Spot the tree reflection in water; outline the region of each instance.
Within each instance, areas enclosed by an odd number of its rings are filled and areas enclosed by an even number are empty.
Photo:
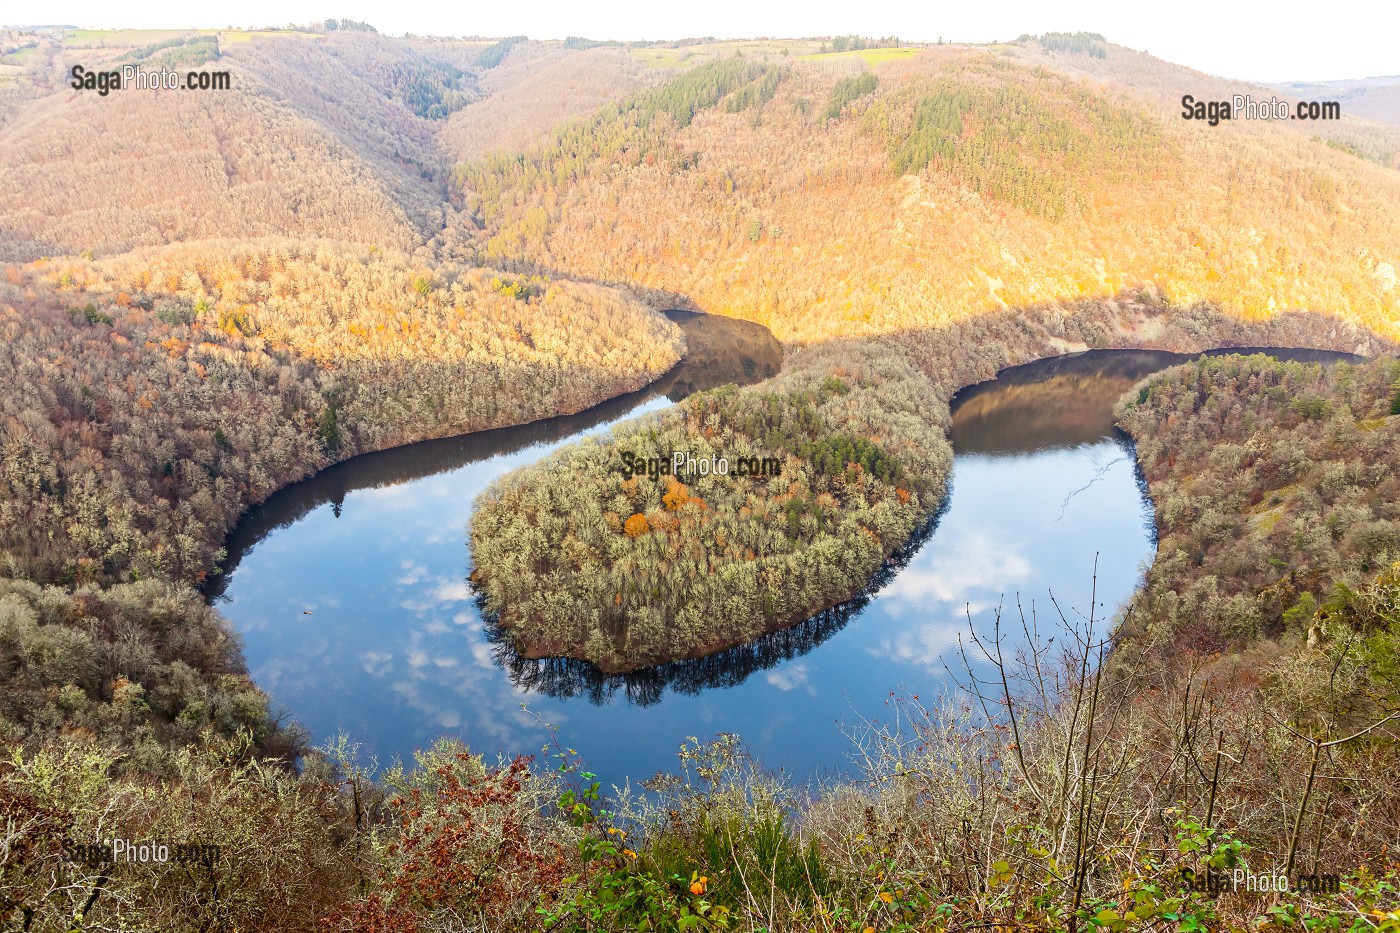
[[[888,557],[873,580],[860,594],[790,627],[765,635],[755,641],[703,657],[680,661],[638,671],[608,674],[588,662],[558,657],[528,658],[515,651],[510,633],[485,611],[480,596],[476,604],[497,659],[517,688],[559,699],[584,698],[596,705],[609,705],[620,695],[629,704],[645,707],[659,703],[667,689],[692,696],[711,689],[739,686],[752,675],[809,653],[845,627],[909,562],[933,534],[951,499],[951,487],[939,508],[896,553]]]
[[[951,438],[958,454],[1022,455],[1039,450],[1087,445],[1112,437],[1132,464],[1143,502],[1150,502],[1146,483],[1136,463],[1132,441],[1116,427],[1109,400],[1126,391],[1143,377],[1202,355],[1265,352],[1262,348],[1222,348],[1200,354],[1122,350],[1090,351],[1045,359],[1000,371],[995,379],[967,387],[954,396]],[[628,703],[642,707],[658,704],[667,690],[695,696],[709,689],[738,686],[756,672],[767,670],[811,652],[849,623],[910,561],[936,529],[951,500],[951,485],[937,513],[890,559],[863,593],[786,629],[765,635],[756,641],[707,656],[628,673],[605,673],[590,663],[568,658],[528,658],[515,651],[510,635],[476,602],[497,659],[517,688],[559,699],[584,698],[596,705],[608,705],[620,696]],[[1329,351],[1268,348],[1276,358],[1325,363],[1359,359],[1353,355]],[[1156,545],[1156,526],[1149,510],[1143,520],[1150,545]]]

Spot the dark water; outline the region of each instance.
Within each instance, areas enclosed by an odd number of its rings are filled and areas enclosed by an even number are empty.
[[[219,586],[220,607],[243,635],[247,660],[257,682],[321,742],[343,730],[384,764],[444,735],[461,737],[478,753],[536,753],[549,737],[548,723],[609,783],[641,779],[676,766],[675,748],[688,737],[736,731],[765,763],[801,777],[848,768],[856,752],[847,734],[864,720],[886,717],[891,690],[934,694],[946,688],[959,634],[971,623],[984,633],[1000,601],[1048,609],[1050,592],[1067,611],[1089,612],[1091,570],[1098,555],[1098,615],[1110,614],[1131,594],[1153,550],[1149,507],[1138,485],[1130,444],[1113,430],[1112,403],[1139,379],[1189,357],[1147,351],[1092,351],[1005,370],[997,380],[964,390],[954,402],[952,495],[933,529],[914,542],[871,595],[742,650],[628,677],[604,678],[576,663],[521,661],[492,640],[464,583],[471,566],[464,538],[473,500],[496,476],[541,457],[569,439],[665,406],[700,387],[761,379],[781,363],[776,346],[761,328],[729,321],[676,317],[688,329],[693,358],[653,388],[577,416],[357,458],[277,495],[245,521],[231,538],[229,572]]]

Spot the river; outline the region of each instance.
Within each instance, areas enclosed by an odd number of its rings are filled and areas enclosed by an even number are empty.
[[[1099,616],[1111,615],[1129,598],[1154,550],[1150,505],[1137,478],[1131,444],[1112,426],[1112,403],[1140,378],[1190,357],[1153,351],[1091,351],[1004,370],[995,380],[962,390],[953,403],[954,465],[946,507],[869,594],[794,628],[724,655],[624,677],[603,677],[580,663],[524,661],[491,639],[465,581],[471,569],[465,538],[473,500],[496,477],[573,440],[721,382],[758,382],[782,365],[776,342],[756,325],[673,312],[671,318],[686,327],[691,356],[658,384],[582,414],[357,457],[280,492],[247,516],[228,540],[229,561],[210,595],[240,634],[255,681],[321,744],[343,731],[361,745],[361,754],[387,765],[444,735],[460,738],[480,754],[538,754],[551,737],[579,751],[607,786],[675,769],[677,746],[687,738],[737,732],[763,764],[802,780],[851,770],[858,755],[850,734],[893,715],[891,696],[904,690],[930,699],[949,688],[949,667],[959,672],[958,639],[972,625],[985,635],[997,604],[1033,606],[1044,620],[1052,595],[1069,614],[1088,613],[1093,569],[1097,560]],[[1291,358],[1333,360],[1340,355],[1299,351]]]

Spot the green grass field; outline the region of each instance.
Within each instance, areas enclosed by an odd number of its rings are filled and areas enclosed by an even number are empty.
[[[93,46],[116,47],[139,47],[167,41],[184,35],[215,34],[217,30],[148,30],[122,29],[120,30],[76,30],[66,37],[64,44],[69,47]]]
[[[874,66],[884,62],[907,59],[917,55],[922,49],[901,47],[897,48],[869,49],[840,52],[832,52],[812,54],[801,56],[804,60],[838,60],[859,58],[869,65]]]
[[[304,38],[321,36],[323,33],[283,30],[218,31],[219,44],[247,42],[256,37]]]

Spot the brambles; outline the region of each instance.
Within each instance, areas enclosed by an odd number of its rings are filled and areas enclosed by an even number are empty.
[[[569,866],[563,855],[564,841],[542,813],[544,802],[537,784],[550,785],[530,771],[528,760],[521,757],[494,769],[456,743],[445,741],[419,757],[418,769],[385,776],[394,794],[383,806],[384,824],[378,833],[378,876],[367,894],[338,910],[325,923],[331,929],[413,932],[489,913],[497,930],[528,927],[539,893],[562,886]]]
[[[578,873],[563,881],[563,898],[537,909],[546,930],[573,930],[581,923],[603,929],[644,929],[677,933],[728,929],[731,911],[706,899],[709,878],[692,871],[688,881],[680,874],[665,875],[640,862],[638,852],[628,846],[628,832],[613,824],[615,815],[605,809],[596,776],[585,770],[572,752],[560,749],[553,755],[559,762],[556,772],[569,783],[558,798],[558,811],[573,824],[579,835],[576,845]]]

